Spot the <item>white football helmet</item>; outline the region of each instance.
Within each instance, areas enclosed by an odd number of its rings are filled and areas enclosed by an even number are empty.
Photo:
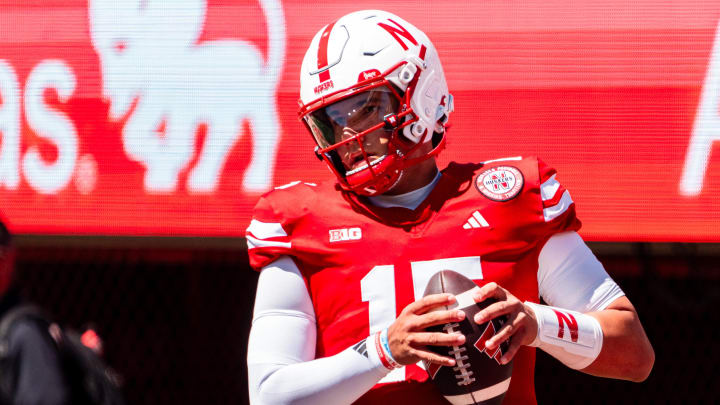
[[[413,25],[393,14],[377,10],[365,10],[348,14],[321,29],[314,37],[304,57],[301,68],[300,117],[317,143],[316,154],[326,162],[344,189],[364,195],[376,195],[388,191],[396,184],[405,168],[437,155],[445,145],[445,125],[453,108],[453,99],[449,92],[437,51],[427,36]],[[416,153],[419,146],[432,141],[432,150],[420,156]],[[376,144],[381,137],[382,152],[372,151],[371,138]],[[354,154],[354,163],[348,164],[348,157]],[[342,151],[354,148],[354,152]]]

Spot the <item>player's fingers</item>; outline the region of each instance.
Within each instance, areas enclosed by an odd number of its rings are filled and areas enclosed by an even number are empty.
[[[424,360],[431,363],[438,364],[444,366],[455,366],[455,361],[452,357],[442,356],[437,354],[426,350],[418,349],[410,349],[410,353],[421,360]]]
[[[453,322],[459,322],[466,318],[463,310],[452,309],[454,310],[438,310],[419,315],[413,319],[412,324],[416,330],[425,329],[431,326],[440,325]]]
[[[523,305],[519,301],[513,302],[502,300],[489,305],[477,313],[476,313],[474,317],[474,321],[479,324],[487,322],[488,320],[496,318],[500,316],[512,313],[516,313],[520,309],[518,305]]]
[[[518,339],[516,334],[515,338],[511,338],[509,344],[510,342],[507,352],[503,354],[500,360],[500,364],[504,365],[508,363],[512,360],[519,349],[522,345],[520,344],[521,339]]]
[[[492,351],[496,349],[500,344],[507,340],[522,328],[522,323],[518,321],[517,315],[513,316],[511,315],[506,322],[494,336],[486,341],[485,345],[488,350]]]
[[[464,344],[466,339],[464,335],[460,333],[425,332],[420,332],[414,333],[409,337],[409,339],[412,345],[416,347],[421,346],[458,346]]]
[[[412,312],[419,315],[427,313],[439,307],[453,305],[456,301],[455,295],[448,293],[443,293],[441,294],[433,294],[426,296],[419,300],[415,302],[419,306]]]
[[[504,289],[494,282],[490,282],[477,289],[474,289],[473,294],[473,299],[477,302],[481,302],[488,298],[492,297],[497,299],[502,300],[506,299],[506,293]]]
[[[455,301],[454,295],[447,293],[442,293],[440,294],[432,294],[419,299],[405,307],[402,312],[409,313],[420,314],[425,313],[434,308],[453,304]]]

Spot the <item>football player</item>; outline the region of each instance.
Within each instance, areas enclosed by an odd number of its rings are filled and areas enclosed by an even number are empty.
[[[536,346],[571,367],[593,375],[636,381],[648,378],[655,356],[632,304],[577,234],[580,226],[572,199],[553,169],[536,158],[509,157],[476,164],[456,164],[438,170],[435,158],[446,142],[446,125],[454,105],[436,49],[424,33],[402,18],[384,11],[370,10],[351,13],[322,28],[314,37],[301,65],[300,118],[317,144],[315,153],[335,175],[334,180],[319,184],[295,182],[277,188],[260,198],[246,234],[251,265],[260,272],[248,353],[250,399],[254,404],[366,404],[389,403],[443,404],[448,402],[434,389],[420,360],[452,368],[456,359],[429,351],[426,345],[453,346],[465,343],[463,334],[429,333],[426,327],[464,319],[463,311],[442,309],[457,299],[447,293],[422,297],[427,282],[435,272],[448,269],[462,274],[479,284],[472,297],[477,302],[493,297],[498,301],[476,315],[476,323],[504,315],[508,321],[484,347],[504,364],[514,359],[513,376],[482,396],[487,398],[506,392],[505,403],[536,403],[533,379]],[[500,354],[500,344],[509,340],[509,348]]]

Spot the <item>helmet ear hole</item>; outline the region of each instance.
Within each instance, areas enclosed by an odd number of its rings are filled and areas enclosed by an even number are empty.
[[[403,129],[403,134],[406,139],[414,144],[419,143],[427,131],[427,129],[424,124],[420,120],[404,128]]]
[[[418,141],[423,136],[426,131],[425,127],[422,123],[418,122],[414,124],[413,123],[411,130],[412,133],[414,137],[416,137]]]
[[[405,87],[411,82],[415,75],[418,69],[416,65],[412,63],[407,63],[401,70],[398,75],[398,79]]]

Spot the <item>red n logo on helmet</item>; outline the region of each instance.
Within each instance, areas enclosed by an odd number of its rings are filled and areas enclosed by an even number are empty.
[[[396,26],[395,27],[382,23],[377,24],[384,29],[393,36],[394,39],[401,45],[404,50],[408,50],[408,47],[405,43],[399,36],[400,35],[417,47],[418,44],[414,37],[403,27],[392,19],[387,20]]]

